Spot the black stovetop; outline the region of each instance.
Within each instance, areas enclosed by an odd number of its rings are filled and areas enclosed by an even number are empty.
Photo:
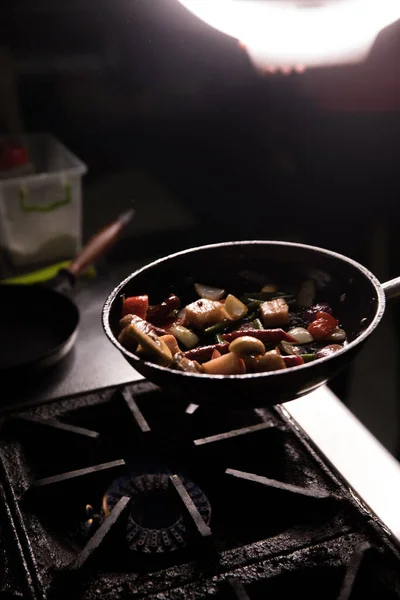
[[[400,598],[400,556],[390,536],[324,461],[305,438],[278,408],[274,410],[224,411],[170,403],[168,397],[146,381],[15,412],[4,419],[1,436],[1,472],[4,518],[3,536],[0,540],[0,560],[7,558],[7,573],[0,582],[0,590],[10,598],[24,597],[31,599],[118,600],[128,598],[174,599],[231,598],[256,600],[277,597],[292,590],[311,599],[356,600],[369,596],[382,599]]]

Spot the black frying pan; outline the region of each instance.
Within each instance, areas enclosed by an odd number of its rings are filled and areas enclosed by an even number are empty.
[[[31,373],[52,366],[66,356],[73,346],[76,339],[79,321],[79,311],[73,301],[67,294],[71,289],[77,276],[88,266],[92,264],[114,244],[124,227],[131,218],[134,211],[128,211],[93,237],[66,270],[60,271],[56,278],[47,285],[0,285],[0,376]]]
[[[106,334],[131,365],[149,380],[179,397],[196,404],[211,402],[228,407],[258,407],[272,405],[302,396],[324,384],[353,359],[369,336],[380,322],[385,310],[385,298],[397,298],[400,294],[400,278],[381,285],[374,275],[361,265],[342,255],[312,246],[283,242],[245,241],[216,244],[190,249],[158,260],[132,274],[115,288],[105,303],[102,318]],[[314,277],[317,283],[319,299],[329,300],[348,335],[349,343],[343,350],[323,359],[300,366],[273,372],[229,376],[196,374],[177,371],[142,360],[124,348],[117,340],[121,310],[121,295],[149,294],[152,303],[160,302],[172,291],[183,298],[187,296],[195,281],[242,292],[246,283],[240,272],[251,271],[294,282]]]

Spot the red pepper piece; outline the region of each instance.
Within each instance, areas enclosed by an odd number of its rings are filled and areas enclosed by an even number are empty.
[[[122,312],[122,317],[131,314],[135,315],[145,320],[148,307],[148,295],[143,295],[141,296],[137,296],[126,298],[123,303]]]
[[[158,324],[158,326],[164,328],[162,329],[168,330],[172,327],[181,325],[182,326],[186,325],[185,324],[185,314],[180,315],[182,316],[170,316],[168,317],[163,321]]]
[[[323,339],[330,335],[333,331],[338,325],[338,320],[328,313],[327,313],[321,311],[316,313],[316,319],[309,325],[307,329],[310,334],[316,339]]]
[[[267,344],[273,344],[281,342],[281,341],[296,342],[296,339],[283,330],[281,329],[268,329],[262,330],[252,328],[242,329],[221,335],[223,339],[230,343],[230,342],[239,337],[244,336],[251,336],[256,338]]]
[[[291,367],[298,366],[304,364],[304,361],[302,357],[297,355],[288,355],[286,356],[282,356],[283,359],[286,365],[286,367]]]
[[[185,357],[191,360],[195,360],[199,362],[205,362],[211,360],[214,350],[217,350],[222,355],[229,353],[229,344],[227,342],[205,346],[198,347],[188,351],[184,352]]]
[[[160,304],[149,307],[147,313],[147,320],[152,323],[158,325],[164,322],[173,310],[179,308],[180,304],[180,299],[174,294],[172,294]]]

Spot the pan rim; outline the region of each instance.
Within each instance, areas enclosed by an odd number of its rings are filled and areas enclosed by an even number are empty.
[[[174,258],[199,251],[223,247],[252,245],[281,246],[297,248],[317,252],[327,255],[351,265],[361,272],[370,280],[374,287],[377,295],[377,308],[375,316],[367,328],[351,342],[338,352],[332,355],[318,359],[318,366],[331,361],[351,350],[364,341],[375,330],[382,318],[385,311],[386,301],[385,294],[380,282],[372,272],[360,263],[340,253],[316,246],[295,242],[288,242],[276,240],[239,240],[235,241],[221,242],[193,247],[176,252],[160,258],[147,264],[133,272],[117,285],[107,298],[102,311],[102,323],[104,331],[111,342],[126,357],[161,372],[198,380],[210,379],[215,381],[222,380],[242,381],[270,377],[278,379],[287,373],[288,369],[258,373],[249,373],[238,375],[206,375],[202,373],[191,373],[175,370],[152,363],[148,361],[144,361],[122,346],[112,332],[109,322],[109,316],[112,305],[124,287],[133,279],[140,274]],[[313,368],[315,363],[312,362],[292,367],[288,370],[291,372]]]

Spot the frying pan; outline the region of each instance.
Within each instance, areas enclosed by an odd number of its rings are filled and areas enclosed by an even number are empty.
[[[195,404],[213,403],[226,407],[265,407],[297,398],[314,390],[328,381],[353,359],[381,320],[385,309],[385,299],[395,299],[400,296],[400,278],[381,285],[375,276],[360,264],[342,255],[320,248],[301,244],[271,241],[240,241],[209,245],[186,250],[160,259],[133,273],[118,285],[108,297],[103,308],[102,319],[106,335],[135,369],[149,380],[181,401],[182,397]],[[348,336],[349,342],[343,350],[317,361],[279,371],[229,376],[186,373],[159,366],[143,360],[123,347],[117,340],[121,310],[121,295],[148,294],[153,304],[160,302],[172,291],[184,299],[195,281],[243,292],[249,272],[298,282],[312,277],[316,282],[319,298],[330,302]]]
[[[0,375],[31,374],[56,364],[72,349],[77,336],[79,321],[79,311],[71,298],[67,295],[73,286],[77,276],[102,255],[115,243],[124,227],[131,219],[133,212],[132,210],[123,214],[114,222],[92,237],[80,253],[66,269],[61,270],[51,282],[46,285],[0,285]]]

